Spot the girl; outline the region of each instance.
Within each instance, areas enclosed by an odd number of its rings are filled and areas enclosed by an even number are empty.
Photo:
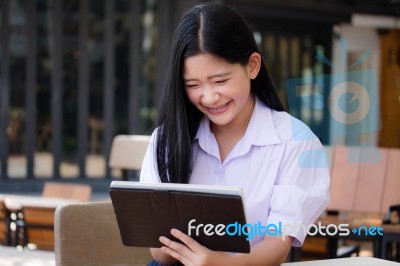
[[[306,225],[311,224],[324,210],[328,203],[329,179],[327,168],[311,167],[320,163],[312,151],[322,150],[322,145],[306,126],[285,112],[273,88],[251,30],[243,18],[230,8],[216,4],[203,4],[192,8],[183,16],[174,34],[163,100],[157,129],[153,133],[141,173],[141,182],[159,182],[209,184],[243,187],[245,194],[245,205],[248,223]],[[187,265],[277,265],[284,262],[291,246],[302,246],[306,233],[301,230],[291,232],[286,238],[259,235],[252,238],[250,254],[234,254],[209,250],[182,232],[172,228],[171,234],[183,243],[176,242],[160,235],[163,247],[150,249],[155,260],[152,265],[180,263]],[[307,159],[307,164],[300,164],[300,158]]]

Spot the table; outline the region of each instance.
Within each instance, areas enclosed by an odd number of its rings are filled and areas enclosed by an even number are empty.
[[[55,260],[55,256],[54,252],[47,251],[29,250],[23,249],[25,250],[19,250],[14,247],[10,247],[0,246],[0,265],[5,266],[56,266]]]
[[[58,198],[54,198],[38,196],[10,195],[12,194],[0,194],[0,198],[4,200],[6,206],[9,210],[14,211],[20,210],[24,207],[33,207],[50,208],[54,209],[61,205],[72,203],[79,201],[72,199]]]
[[[399,266],[399,263],[389,261],[375,258],[367,257],[349,257],[351,258],[332,259],[301,262],[285,263],[280,266]]]

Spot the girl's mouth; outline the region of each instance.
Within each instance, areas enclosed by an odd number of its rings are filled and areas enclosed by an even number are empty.
[[[213,114],[219,114],[224,112],[232,101],[230,101],[222,105],[215,107],[207,107],[208,112],[212,113]]]

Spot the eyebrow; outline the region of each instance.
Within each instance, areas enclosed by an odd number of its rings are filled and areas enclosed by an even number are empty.
[[[228,75],[232,73],[230,72],[223,72],[221,73],[220,73],[207,77],[208,80],[215,78],[228,76]],[[184,77],[184,82],[198,81],[198,79],[185,79]]]

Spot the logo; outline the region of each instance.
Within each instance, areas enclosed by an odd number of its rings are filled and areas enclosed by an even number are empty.
[[[241,224],[237,222],[231,223],[227,225],[221,224],[214,225],[212,224],[194,224],[197,219],[191,219],[188,224],[188,235],[190,236],[194,235],[198,236],[202,234],[209,236],[216,235],[222,236],[227,235],[231,236],[240,235],[238,236],[244,235],[248,241],[252,240],[256,235],[267,236],[265,235],[274,236],[278,236],[285,240],[286,236],[293,235],[298,235],[300,231],[303,235],[316,236],[314,235],[329,236],[348,236],[351,234],[361,236],[372,236],[383,235],[383,228],[380,226],[361,226],[357,228],[355,227],[350,230],[350,224],[332,224],[324,225],[319,221],[319,223],[306,225],[300,224],[283,224],[281,221],[274,225],[273,223],[264,225],[260,222],[253,224]]]
[[[366,89],[358,83],[354,82],[341,82],[334,87],[331,92],[328,99],[329,105],[329,111],[333,119],[342,124],[350,125],[360,123],[368,114],[370,110],[370,104],[371,106],[369,95]],[[360,107],[364,104],[363,108]],[[363,102],[360,101],[363,99]]]
[[[362,156],[349,150],[347,158],[350,163],[355,163],[378,162],[380,158],[379,150],[375,147],[361,144],[360,136],[365,134],[376,133],[381,127],[379,107],[379,100],[377,80],[375,71],[372,69],[352,70],[371,56],[372,52],[368,48],[349,68],[350,71],[344,72],[335,72],[331,74],[323,75],[308,76],[290,79],[286,82],[289,110],[292,115],[302,121],[318,135],[323,135],[322,132],[330,135],[330,139],[329,143],[334,143],[337,139],[344,138],[347,146],[364,146],[368,156]],[[307,140],[312,138],[314,134],[298,134],[304,125],[296,119],[292,119],[292,129],[293,137],[298,140]],[[347,56],[346,52],[347,44],[346,40],[340,40],[339,44],[342,64],[342,69],[347,61]],[[316,57],[317,61],[321,62],[333,68],[337,68],[332,62],[321,53],[317,53]],[[306,154],[299,157],[317,157],[323,153],[322,151],[305,151],[313,155]],[[300,158],[298,163],[303,167],[312,167],[313,165],[304,164]]]

